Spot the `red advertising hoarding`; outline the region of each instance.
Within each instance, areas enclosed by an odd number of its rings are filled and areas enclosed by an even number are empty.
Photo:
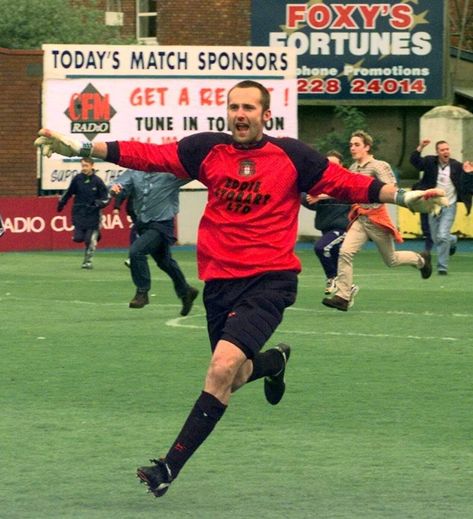
[[[82,249],[85,245],[72,242],[72,232],[71,213],[72,203],[71,201],[61,213],[56,212],[58,197],[1,197],[0,202],[0,214],[2,218],[5,230],[4,234],[0,237],[0,252],[15,251],[76,249]],[[113,215],[113,203],[103,210],[100,248],[128,248],[130,223],[123,208],[119,215]]]

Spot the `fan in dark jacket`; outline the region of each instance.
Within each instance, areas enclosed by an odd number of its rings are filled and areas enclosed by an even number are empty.
[[[427,139],[423,139],[410,158],[411,164],[423,173],[421,180],[413,186],[413,189],[426,189],[432,187],[438,187],[444,189],[450,204],[442,209],[438,214],[428,214],[428,220],[421,221],[423,233],[426,238],[426,248],[430,247],[428,240],[430,232],[431,239],[436,246],[437,252],[437,270],[440,275],[447,275],[449,256],[455,254],[457,243],[457,236],[450,233],[456,216],[456,207],[458,202],[464,202],[468,215],[471,211],[473,187],[473,175],[469,175],[473,170],[473,164],[468,161],[461,163],[451,157],[450,147],[446,141],[438,141],[435,146],[437,155],[429,155],[421,157],[422,150],[431,142]]]
[[[74,200],[72,210],[72,221],[74,228],[73,241],[85,244],[85,253],[82,268],[87,269],[93,269],[92,259],[95,252],[97,243],[100,239],[101,209],[107,205],[110,199],[107,188],[102,179],[95,174],[94,165],[94,161],[90,158],[83,158],[81,161],[81,172],[73,178],[68,188],[59,200],[56,211],[61,212],[70,198],[74,196]]]

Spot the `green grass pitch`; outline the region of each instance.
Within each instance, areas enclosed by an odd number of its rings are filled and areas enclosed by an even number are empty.
[[[152,303],[140,311],[127,308],[134,291],[128,271],[123,265],[125,252],[97,250],[94,271],[80,270],[81,251],[48,253],[0,253],[0,517],[7,519],[132,519],[143,517],[166,519],[316,519],[320,518],[401,519],[473,518],[473,254],[460,249],[452,259],[449,276],[423,280],[413,268],[386,269],[375,250],[364,250],[355,259],[355,282],[361,286],[354,306],[347,314],[321,306],[325,277],[310,247],[298,250],[304,266],[297,304],[286,312],[284,321],[268,345],[288,341],[293,347],[287,374],[287,394],[276,408],[265,403],[261,380],[247,386],[233,396],[227,413],[163,498],[149,496],[134,475],[137,466],[166,453],[200,391],[209,359],[203,304],[200,295],[189,317],[179,318],[180,305],[166,276],[153,265]],[[176,248],[173,253],[192,283],[198,286],[194,250]]]

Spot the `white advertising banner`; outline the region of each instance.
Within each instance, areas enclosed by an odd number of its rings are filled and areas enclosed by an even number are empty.
[[[290,79],[295,77],[297,61],[295,50],[279,47],[256,46],[252,47],[192,46],[170,46],[86,45],[57,45],[47,44],[42,46],[44,53],[43,79],[60,79],[84,77],[109,77],[113,78],[128,77],[171,77],[256,78],[261,78]]]
[[[209,131],[227,131],[226,118],[227,91],[239,80],[249,78],[259,80],[271,91],[273,116],[266,129],[268,135],[297,137],[297,98],[296,69],[293,49],[275,50],[263,47],[232,49],[239,59],[231,65],[238,68],[238,74],[226,73],[226,79],[222,78],[222,69],[229,60],[227,48],[211,47],[207,49],[190,47],[112,47],[109,51],[106,46],[60,46],[45,45],[45,79],[43,85],[43,116],[42,125],[81,140],[97,141],[136,140],[143,142],[164,143],[174,141],[196,132]],[[54,155],[51,159],[41,161],[42,190],[66,190],[72,177],[80,171],[79,158],[69,159]],[[97,173],[108,183],[123,172],[123,168],[109,163],[96,162]],[[160,69],[150,74],[149,60],[161,55]],[[149,64],[142,69],[136,65],[146,59]],[[185,63],[188,76],[184,77],[182,71]],[[164,66],[163,77],[158,74]],[[182,63],[179,69],[178,52]],[[115,75],[111,73],[116,65]]]

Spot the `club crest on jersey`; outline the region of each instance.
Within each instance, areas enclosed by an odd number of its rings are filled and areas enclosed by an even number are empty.
[[[251,160],[244,160],[240,162],[239,167],[239,175],[245,177],[249,177],[255,174],[256,170],[255,167],[255,163]]]

